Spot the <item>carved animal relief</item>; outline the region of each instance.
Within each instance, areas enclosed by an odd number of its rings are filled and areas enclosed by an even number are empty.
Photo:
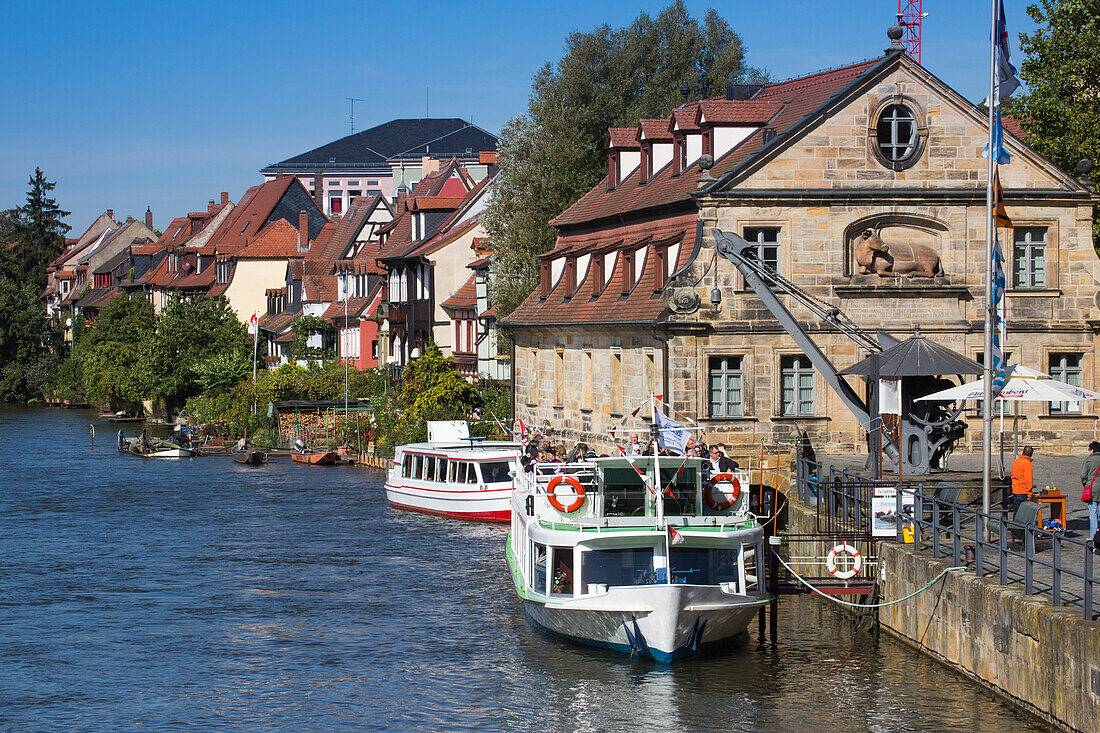
[[[854,270],[857,275],[877,275],[883,278],[896,278],[902,276],[909,278],[931,278],[938,284],[944,284],[946,279],[941,260],[935,250],[926,245],[903,241],[886,244],[881,237],[881,229],[865,229],[852,243]]]

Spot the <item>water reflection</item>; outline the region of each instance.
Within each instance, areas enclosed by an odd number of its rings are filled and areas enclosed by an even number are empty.
[[[704,730],[1041,730],[1035,721],[987,695],[982,689],[888,639],[876,640],[809,599],[784,600],[779,647],[759,646],[754,631],[728,653],[664,667],[574,646],[535,631],[524,618],[501,554],[506,530],[392,511],[385,505],[379,474],[347,468],[311,468],[278,461],[247,470],[226,459],[195,459],[157,463],[116,454],[112,432],[99,431],[100,447],[89,450],[86,412],[0,409],[0,444],[7,446],[7,480],[0,489],[0,554],[0,728],[112,730],[139,726],[157,730],[446,730],[507,731]]]

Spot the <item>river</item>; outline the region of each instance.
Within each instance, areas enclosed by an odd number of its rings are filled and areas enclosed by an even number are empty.
[[[386,506],[380,472],[348,467],[305,467],[280,458],[258,469],[239,466],[226,457],[152,461],[116,453],[113,427],[87,411],[0,407],[0,443],[6,456],[0,496],[0,728],[7,730],[367,731],[382,730],[572,731],[831,730],[991,731],[1047,729],[975,684],[885,636],[875,638],[810,598],[782,600],[778,646],[758,643],[754,624],[747,637],[726,653],[665,667],[578,647],[542,635],[529,625],[513,592],[503,557],[505,529],[398,512]]]

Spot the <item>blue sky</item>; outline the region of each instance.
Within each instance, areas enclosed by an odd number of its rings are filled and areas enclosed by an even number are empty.
[[[228,190],[233,201],[258,180],[261,167],[348,134],[348,96],[366,99],[356,105],[356,130],[395,118],[424,116],[426,89],[431,117],[462,117],[494,133],[511,117],[525,110],[532,75],[544,62],[559,59],[567,33],[601,24],[626,25],[641,11],[657,13],[666,2],[607,3],[560,0],[556,3],[484,2],[244,2],[200,3],[44,2],[9,5],[0,29],[0,95],[7,103],[0,117],[0,209],[22,204],[29,175],[37,164],[58,184],[55,194],[78,231],[105,209],[139,218],[150,205],[158,227]],[[887,43],[885,29],[896,20],[897,0],[855,0],[717,3],[686,1],[697,18],[715,6],[743,38],[749,62],[781,79],[879,55]],[[974,102],[983,98],[988,81],[988,3],[974,0],[924,0],[923,64]],[[1019,60],[1017,33],[1034,31],[1024,0],[1004,0],[1015,62]]]

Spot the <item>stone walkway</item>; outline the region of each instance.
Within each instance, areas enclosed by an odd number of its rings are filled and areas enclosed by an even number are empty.
[[[1066,505],[1067,519],[1065,536],[1081,542],[1088,540],[1088,511],[1081,499],[1080,471],[1084,456],[1071,458],[1045,456],[1035,453],[1033,474],[1035,485],[1040,488],[1050,486],[1067,495]],[[1085,567],[1085,551],[1073,543],[1063,543],[1061,550],[1061,566],[1067,570],[1083,574]],[[826,469],[831,465],[864,473],[865,456],[826,456],[820,458]],[[1084,587],[1082,579],[1062,576],[1063,603],[1080,605]],[[951,469],[959,471],[981,471],[981,456],[951,456]],[[1010,583],[1023,581],[1025,565],[1023,558],[1010,557],[1008,564]],[[1033,571],[1037,588],[1049,589],[1052,584],[1052,570],[1037,565]],[[1053,543],[1047,541],[1036,544],[1036,558],[1050,563],[1054,553]],[[996,552],[986,549],[986,573],[996,575]],[[1100,555],[1097,555],[1093,573],[1094,577],[1100,576]],[[998,455],[994,453],[994,477],[998,477]],[[1012,457],[1005,455],[1005,471],[1009,470]],[[1044,505],[1043,516],[1049,518],[1048,508]],[[1100,606],[1100,587],[1095,603]],[[1016,550],[1022,554],[1024,549],[1017,545]],[[963,532],[972,533],[972,528]]]

